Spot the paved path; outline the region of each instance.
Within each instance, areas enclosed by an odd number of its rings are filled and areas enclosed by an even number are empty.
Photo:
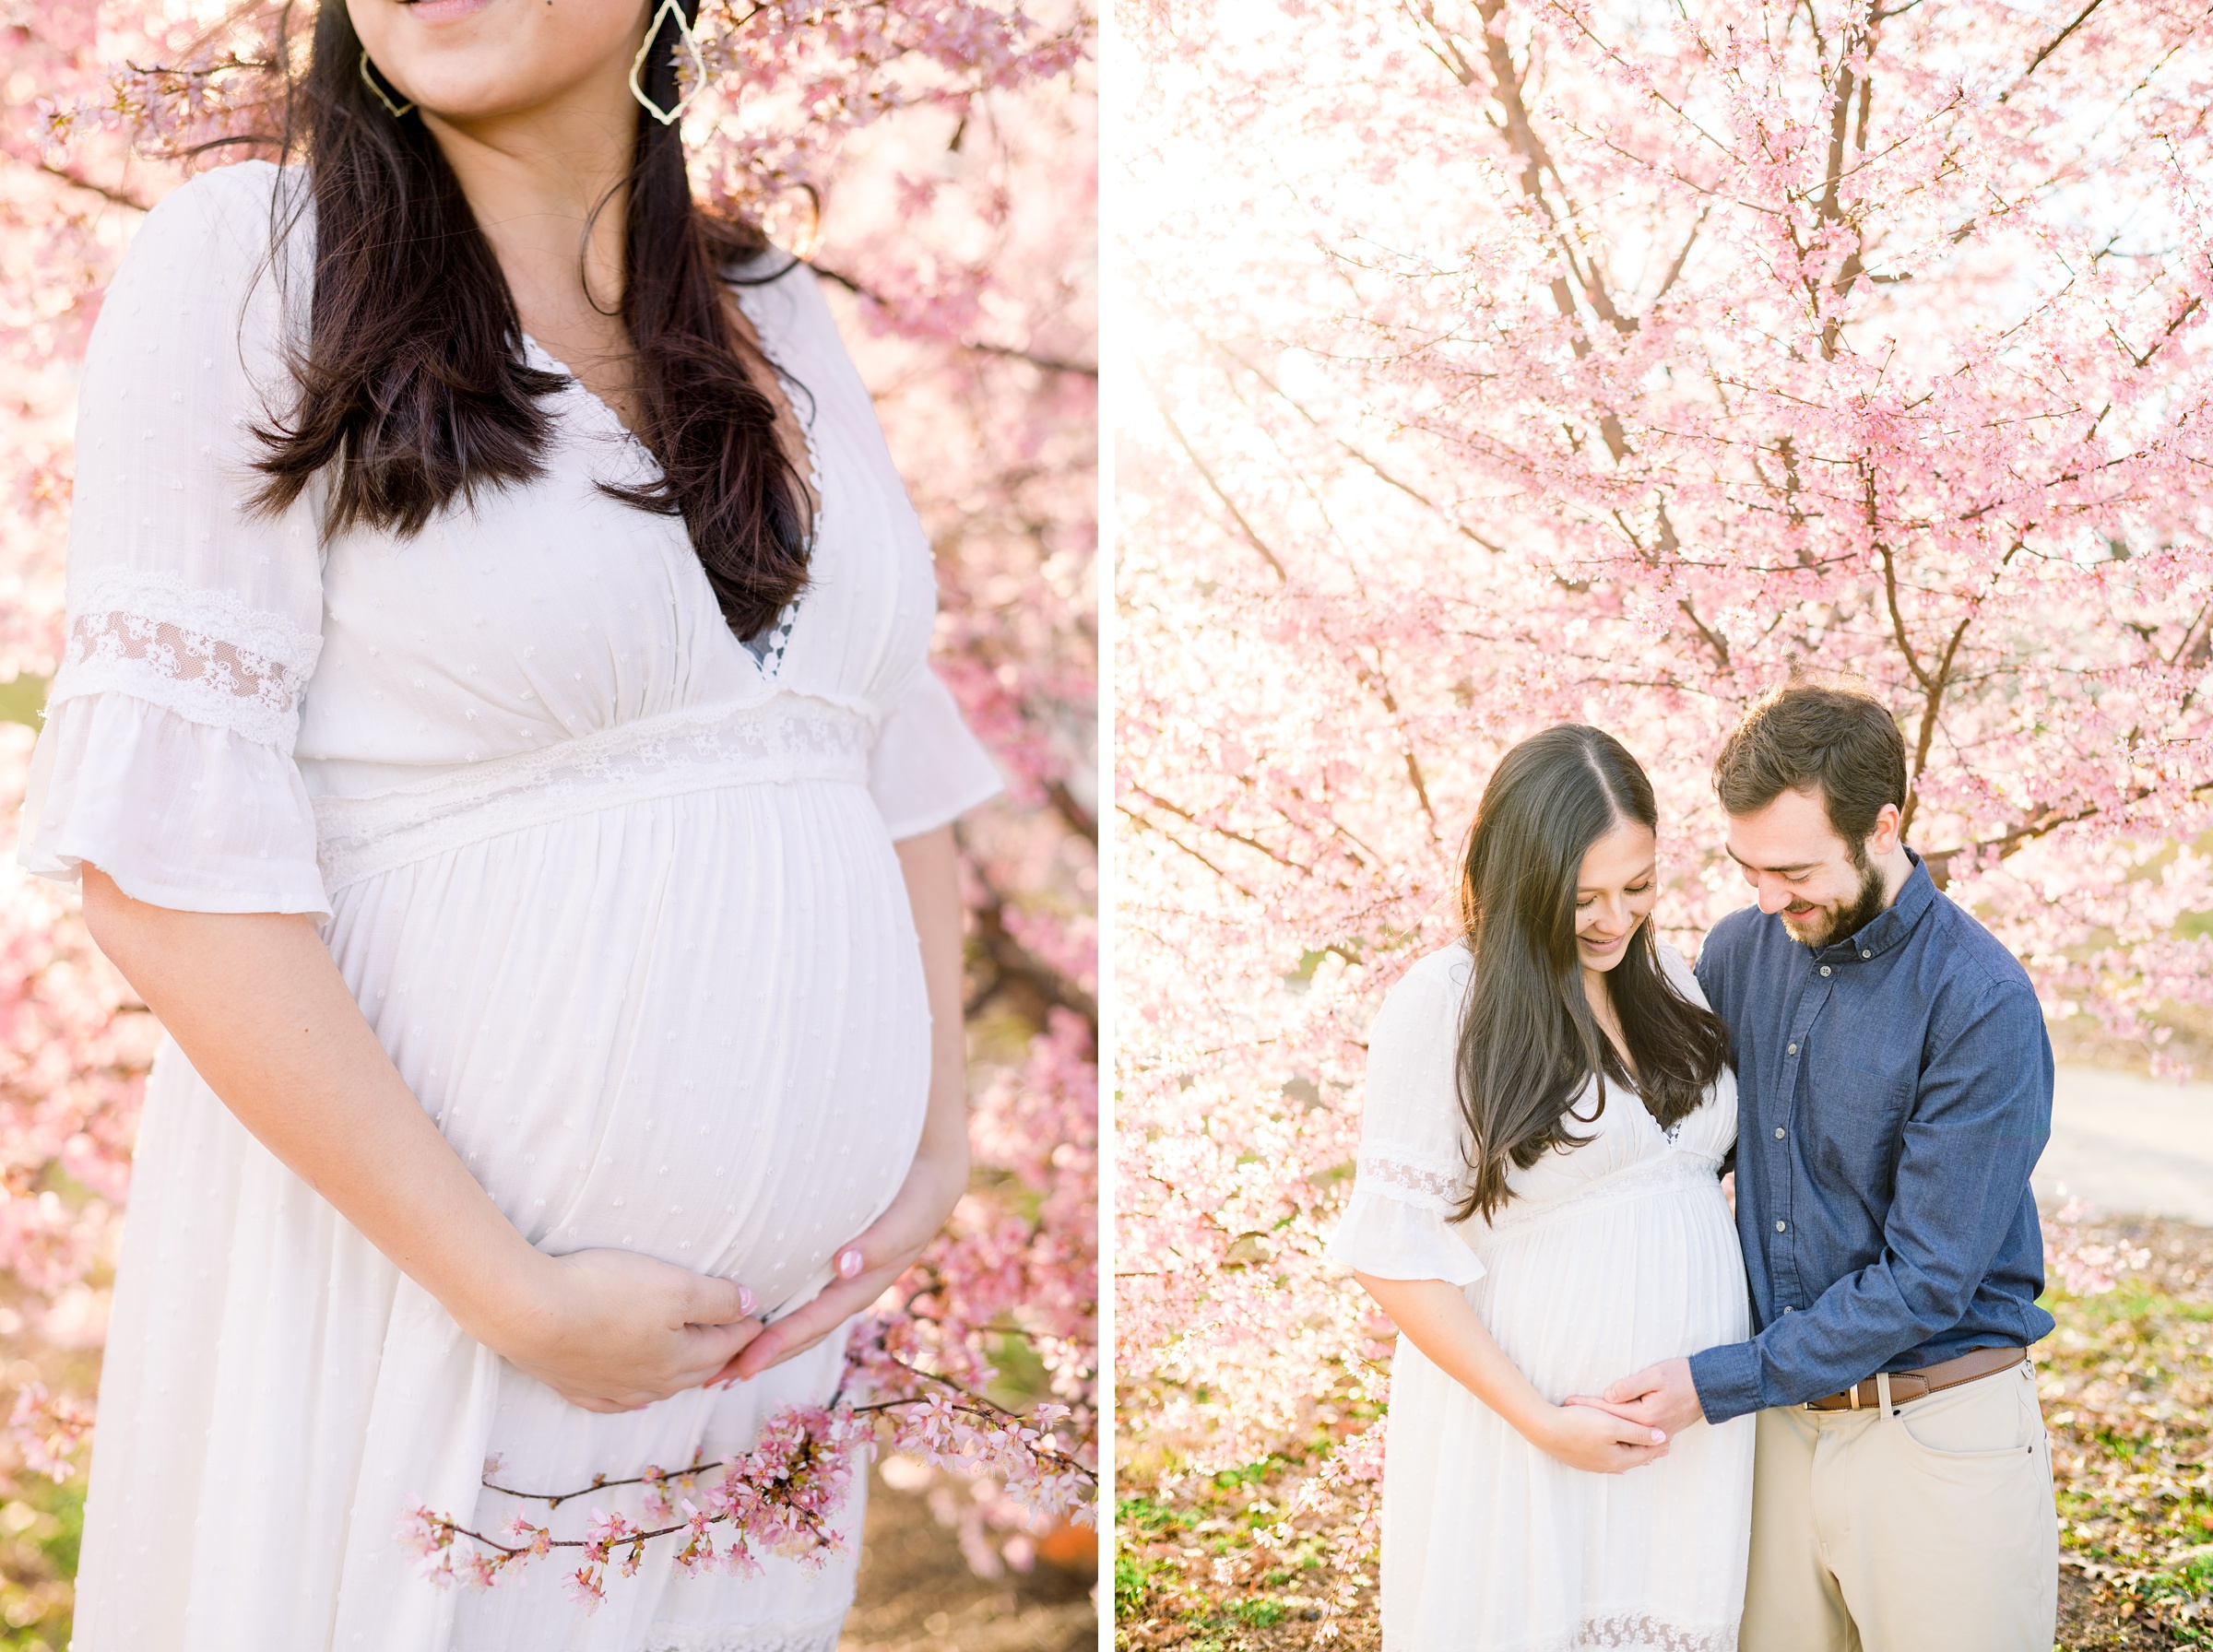
[[[2057,1068],[2052,1139],[2032,1177],[2040,1199],[2052,1199],[2063,1183],[2068,1195],[2087,1199],[2101,1212],[2162,1215],[2213,1226],[2213,1083],[2195,1081],[2183,1085],[2087,1067],[2062,1065]]]

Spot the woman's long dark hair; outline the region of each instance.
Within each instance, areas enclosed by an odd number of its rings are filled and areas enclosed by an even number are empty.
[[[301,395],[291,415],[263,431],[261,508],[286,509],[327,466],[331,472],[325,532],[362,525],[411,536],[453,501],[538,476],[551,420],[541,400],[568,383],[523,360],[521,321],[499,266],[432,135],[414,112],[393,118],[361,77],[361,46],[341,0],[319,6],[308,69],[287,99],[283,150],[306,154],[315,206],[314,286],[308,340],[292,363]],[[724,272],[768,250],[756,227],[707,216],[692,201],[679,133],[640,111],[628,199],[621,314],[634,348],[644,441],[661,470],[651,486],[604,490],[653,513],[681,516],[729,627],[741,639],[759,633],[806,584],[811,513],[808,493],[775,431],[777,406],[750,370],[765,366],[728,314]],[[677,71],[662,28],[641,83],[663,109],[677,100]]]
[[[1657,811],[1649,778],[1624,746],[1596,727],[1564,724],[1526,739],[1509,750],[1486,784],[1468,841],[1462,889],[1462,920],[1475,965],[1457,1048],[1460,1101],[1472,1135],[1472,1185],[1456,1216],[1489,1218],[1507,1202],[1509,1165],[1529,1168],[1544,1151],[1581,1145],[1568,1125],[1574,1098],[1597,1075],[1597,1117],[1605,1103],[1607,1080],[1636,1085],[1653,1117],[1664,1127],[1695,1109],[1726,1060],[1725,1032],[1717,1016],[1683,997],[1663,973],[1650,918],[1633,934],[1606,984],[1639,1078],[1633,1081],[1595,1019],[1585,994],[1575,938],[1577,889],[1585,851],[1620,824],[1632,820],[1657,829]]]

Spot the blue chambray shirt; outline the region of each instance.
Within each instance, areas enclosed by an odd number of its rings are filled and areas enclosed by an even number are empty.
[[[2028,1180],[2048,1138],[2054,1068],[2041,1013],[2024,969],[1983,927],[1935,890],[1916,855],[1895,904],[1852,937],[1813,951],[1756,906],[1730,914],[1707,937],[1694,974],[1729,1031],[1739,1094],[1736,1220],[1749,1280],[1756,1336],[1693,1355],[1690,1372],[1709,1422],[1832,1394],[1878,1372],[1923,1367],[1982,1347],[2032,1345],[2054,1328],[2036,1300],[2043,1286],[2041,1230]]]

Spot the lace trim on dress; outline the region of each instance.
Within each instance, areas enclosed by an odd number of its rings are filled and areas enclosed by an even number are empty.
[[[1734,1625],[1692,1627],[1645,1613],[1632,1613],[1585,1619],[1571,1642],[1561,1643],[1561,1652],[1581,1652],[1587,1648],[1629,1649],[1633,1652],[1736,1652],[1739,1633]]]
[[[1641,1197],[1679,1185],[1706,1182],[1718,1193],[1718,1158],[1676,1149],[1596,1177],[1585,1186],[1539,1200],[1513,1198],[1488,1226],[1491,1239],[1517,1235],[1569,1213],[1587,1214],[1606,1204]]]
[[[1399,1142],[1363,1140],[1356,1161],[1356,1185],[1419,1209],[1450,1218],[1464,1197],[1467,1172],[1465,1166]]]
[[[786,366],[782,354],[774,344],[758,306],[760,289],[737,285],[732,289],[740,307],[751,324],[763,356],[784,386],[800,428],[808,462],[809,484],[813,500],[811,548],[821,544],[822,521],[827,508],[822,465],[811,416],[798,419],[801,398],[810,395]],[[743,643],[769,680],[777,679],[805,592],[783,608],[768,630]]]
[[[321,635],[302,631],[283,615],[253,608],[231,591],[193,586],[173,572],[110,567],[85,576],[71,593],[69,629],[53,697],[58,701],[110,690],[130,693],[198,724],[221,728],[290,754],[297,730],[297,707],[321,649]]]
[[[783,692],[763,702],[691,711],[633,722],[536,751],[456,769],[431,785],[361,798],[317,798],[318,858],[328,891],[504,833],[597,810],[723,786],[820,780],[865,784],[874,727],[863,714],[821,700]]]
[[[834,1614],[804,1621],[790,1620],[751,1625],[724,1625],[657,1623],[649,1628],[640,1652],[835,1652],[848,1608],[841,1607]]]

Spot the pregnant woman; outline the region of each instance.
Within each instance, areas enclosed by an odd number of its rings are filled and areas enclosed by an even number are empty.
[[[1563,725],[1512,748],[1487,783],[1470,839],[1462,891],[1465,940],[1421,959],[1388,996],[1371,1032],[1355,1191],[1329,1255],[1350,1268],[1402,1333],[1394,1357],[1382,1505],[1382,1634],[1385,1652],[1561,1652],[1588,1647],[1733,1652],[1744,1604],[1754,1438],[1741,1421],[1666,1437],[1568,1398],[1600,1393],[1620,1370],[1746,1334],[1748,1309],[1742,1254],[1716,1173],[1735,1139],[1735,1094],[1722,1032],[1682,957],[1652,937],[1657,814],[1650,781],[1626,748],[1598,729]]]
[[[417,1499],[485,1531],[546,1509],[479,1485],[551,1492],[742,1450],[765,1417],[834,1391],[846,1322],[916,1256],[958,1198],[966,1168],[953,819],[998,785],[925,659],[936,601],[928,548],[810,271],[692,206],[676,125],[678,8],[625,0],[324,0],[300,86],[302,165],[239,164],[198,176],[151,213],[103,305],[82,386],[65,654],[35,759],[21,854],[35,871],[82,879],[88,922],[170,1032],[149,1082],[103,1382],[78,1596],[77,1652],[828,1652],[853,1592],[859,1498],[839,1516],[851,1540],[821,1567],[767,1553],[749,1574],[677,1575],[662,1542],[588,1614],[549,1559],[485,1594],[434,1588],[395,1539]],[[575,1537],[608,1496],[562,1505],[555,1535]]]

